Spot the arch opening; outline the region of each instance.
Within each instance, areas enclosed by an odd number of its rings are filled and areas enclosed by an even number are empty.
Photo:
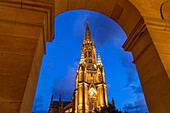
[[[46,95],[48,95],[48,104],[51,97],[51,93],[54,93],[56,99],[59,98],[60,93],[64,93],[63,98],[66,100],[70,100],[74,87],[70,86],[72,85],[75,86],[75,81],[76,71],[79,60],[81,57],[81,45],[83,41],[84,37],[86,24],[86,20],[88,19],[90,28],[94,42],[96,46],[98,51],[102,54],[102,61],[104,65],[106,73],[106,82],[109,89],[108,90],[109,100],[111,101],[112,96],[114,97],[117,104],[117,109],[127,110],[131,107],[130,111],[135,111],[141,109],[139,106],[137,109],[135,103],[139,103],[138,100],[142,101],[143,108],[141,108],[147,112],[147,109],[143,94],[134,64],[132,64],[132,56],[129,52],[125,52],[122,48],[123,43],[126,39],[126,35],[120,26],[115,22],[109,18],[99,13],[87,10],[72,10],[63,13],[56,17],[55,23],[55,37],[52,43],[47,44],[47,54],[44,58],[41,71],[40,73],[40,77],[45,73],[46,68],[52,68],[48,71],[59,70],[52,73],[46,75],[54,77],[50,79],[54,84],[50,88],[52,91]],[[34,106],[36,106],[36,99],[40,93],[39,91],[35,97]],[[67,79],[70,79],[70,76],[72,81],[71,84],[67,84]],[[40,79],[41,84],[46,80],[44,75],[43,80]],[[33,106],[33,111],[37,109]],[[65,88],[60,88],[59,86],[63,86]],[[137,89],[140,92],[135,93]],[[119,99],[120,96],[125,98]],[[51,67],[46,65],[53,65]],[[66,94],[67,91],[70,94]],[[130,91],[132,93],[129,96]],[[65,78],[66,80],[62,79]],[[72,73],[72,75],[69,74]]]

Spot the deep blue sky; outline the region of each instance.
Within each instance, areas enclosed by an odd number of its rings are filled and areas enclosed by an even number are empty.
[[[54,94],[54,99],[58,100],[60,93],[64,100],[70,100],[75,87],[75,75],[81,55],[81,47],[84,37],[86,24],[86,20],[89,19],[89,25],[92,35],[95,44],[97,49],[100,53],[102,62],[104,66],[105,70],[106,82],[107,86],[108,98],[111,103],[112,96],[115,101],[116,108],[123,110],[128,110],[132,113],[136,113],[136,110],[138,110],[142,113],[146,113],[147,109],[145,101],[140,83],[136,69],[134,64],[132,64],[133,59],[131,53],[123,50],[122,46],[126,39],[126,35],[120,26],[115,22],[109,18],[99,13],[91,11],[85,10],[71,10],[73,11],[68,11],[61,14],[55,18],[55,37],[52,43],[47,43],[46,48],[47,54],[44,56],[41,68],[36,94],[32,111],[36,113],[47,113],[50,103],[51,95]]]

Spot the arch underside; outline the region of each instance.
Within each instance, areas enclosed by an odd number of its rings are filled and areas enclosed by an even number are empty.
[[[170,69],[170,38],[170,36],[168,40],[167,36],[170,35],[170,13],[168,13],[170,10],[170,4],[167,2],[159,0],[150,1],[146,0],[116,0],[75,0],[57,0],[55,4],[56,5],[55,14],[58,15],[66,11],[77,9],[83,9],[95,11],[105,15],[117,22],[122,28],[125,32],[128,38],[124,44],[123,47],[125,51],[131,51],[133,55],[135,65],[136,65],[142,87],[147,104],[150,113],[168,112],[170,110],[168,101],[170,101]]]
[[[125,32],[128,38],[123,46],[126,51],[131,51],[133,55],[135,65],[136,65],[139,76],[145,97],[150,113],[168,113],[170,110],[169,106],[170,96],[170,54],[170,12],[170,7],[169,3],[161,0],[155,0],[151,1],[145,0],[73,0],[34,0],[36,1],[28,0],[7,0],[3,1],[0,1],[0,42],[4,42],[0,44],[0,91],[0,108],[2,112],[25,113],[30,113],[31,111],[39,74],[41,64],[43,56],[46,52],[45,47],[46,42],[52,41],[54,33],[54,17],[66,11],[76,9],[83,9],[95,11],[103,14],[111,18],[119,24]]]

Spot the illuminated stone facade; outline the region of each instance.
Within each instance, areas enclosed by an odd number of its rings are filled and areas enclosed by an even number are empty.
[[[101,62],[100,56],[98,53],[98,61],[96,55],[96,50],[94,42],[93,42],[89,27],[88,22],[87,20],[87,23],[84,40],[82,45],[81,52],[81,59],[79,63],[78,69],[76,75],[76,80],[75,99],[75,113],[83,113],[94,112],[92,111],[96,108],[99,108],[100,110],[100,107],[108,106],[107,89],[106,90],[105,76],[103,64]]]

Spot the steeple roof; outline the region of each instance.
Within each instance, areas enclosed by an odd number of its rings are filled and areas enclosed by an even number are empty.
[[[92,41],[93,41],[92,38],[90,30],[88,23],[88,19],[87,21],[85,34],[84,41],[89,41],[87,40]]]

